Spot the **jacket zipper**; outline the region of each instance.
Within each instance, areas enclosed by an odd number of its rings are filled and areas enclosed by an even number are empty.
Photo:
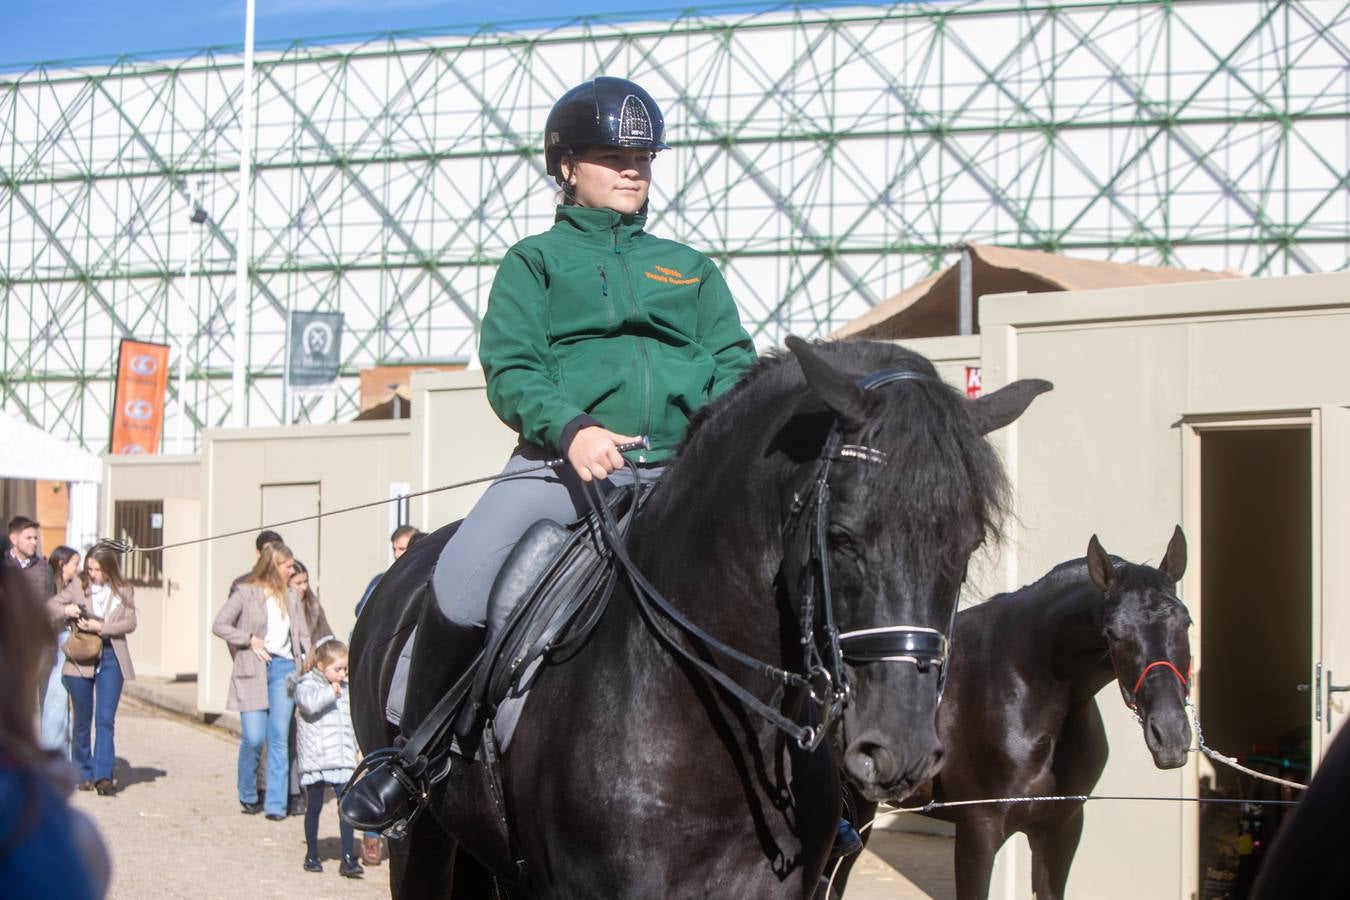
[[[645,339],[638,335],[637,340],[641,358],[643,378],[643,403],[638,436],[647,435],[650,429],[651,403],[651,379],[650,362]],[[620,247],[618,239],[620,226],[616,223],[612,228],[614,252],[618,258],[626,280],[629,292],[630,305],[635,318],[641,314],[636,299],[636,290],[633,282],[631,270]]]
[[[602,296],[605,298],[609,317],[610,325],[618,325],[616,312],[610,292],[607,271],[603,264],[597,264],[597,268],[600,276]]]

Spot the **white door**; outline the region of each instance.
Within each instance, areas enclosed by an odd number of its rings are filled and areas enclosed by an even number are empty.
[[[1320,762],[1336,733],[1350,716],[1350,538],[1350,407],[1330,406],[1319,409],[1316,451],[1314,578],[1318,589],[1314,627],[1314,669],[1311,680],[1315,687],[1312,694],[1314,730],[1313,747],[1314,764]]]
[[[163,674],[169,677],[198,673],[200,643],[198,639],[202,618],[202,579],[201,558],[202,544],[194,543],[163,551],[164,604],[163,627]],[[201,505],[200,499],[164,498],[163,503],[163,538],[166,546],[196,540],[202,534]]]

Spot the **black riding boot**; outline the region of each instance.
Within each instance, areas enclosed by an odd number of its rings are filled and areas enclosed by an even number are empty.
[[[475,661],[483,648],[485,633],[484,626],[458,624],[445,617],[428,588],[426,602],[419,618],[408,675],[407,690],[400,726],[404,738],[410,738],[421,723],[447,692]],[[427,747],[428,755],[441,748]]]
[[[419,802],[420,786],[424,784],[426,761],[439,755],[450,735],[449,718],[442,720],[435,741],[417,730],[454,685],[467,675],[483,648],[484,630],[481,626],[466,626],[452,622],[443,615],[428,588],[414,641],[401,722],[401,750],[393,748],[370,754],[363,763],[364,772],[350,784],[339,805],[342,816],[353,826],[370,832],[404,828]]]

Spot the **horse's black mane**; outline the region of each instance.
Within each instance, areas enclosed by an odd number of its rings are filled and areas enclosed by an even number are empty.
[[[973,543],[994,534],[1007,506],[1007,489],[1002,467],[989,444],[977,433],[963,395],[939,379],[935,368],[925,357],[893,344],[855,341],[816,344],[813,349],[833,366],[857,379],[884,369],[905,369],[931,375],[933,379],[881,387],[869,399],[871,414],[863,433],[848,438],[889,453],[890,462],[866,468],[869,490],[877,498],[896,498],[895,518],[910,534],[907,564],[961,567]],[[818,456],[834,415],[808,386],[792,353],[780,352],[764,355],[729,392],[694,416],[661,491],[665,504],[700,508],[700,497],[721,469],[732,467],[731,458],[740,455],[743,471],[774,464],[802,466]],[[950,524],[948,531],[933,527],[934,523]]]
[[[1021,595],[1047,596],[1059,590],[1081,584],[1090,580],[1086,558],[1077,558],[1060,563],[1035,581],[1017,590],[996,595],[992,600]],[[1163,573],[1151,565],[1136,563],[1111,554],[1110,559],[1122,592],[1134,590],[1158,590],[1170,595],[1174,593],[1175,588]]]

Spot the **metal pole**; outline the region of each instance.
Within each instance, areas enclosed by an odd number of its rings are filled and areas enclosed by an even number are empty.
[[[236,281],[233,328],[232,424],[238,427],[246,425],[246,395],[247,330],[251,297],[249,270],[252,225],[251,206],[251,187],[253,144],[252,116],[254,91],[253,76],[255,0],[247,0],[240,117],[241,129],[241,155],[239,177],[239,200],[237,204]]]
[[[962,335],[974,334],[973,262],[970,245],[962,245],[959,266],[959,324],[958,333]]]
[[[191,319],[192,301],[192,279],[195,250],[196,229],[192,227],[192,221],[189,217],[189,236],[182,301],[184,308],[179,320],[181,329],[177,335],[178,352],[177,393],[179,407],[175,433],[175,453],[184,454],[185,422],[187,415],[187,407],[185,389],[185,376],[188,328],[184,327]],[[195,204],[193,196],[189,191],[188,199],[189,215],[195,212]]]

